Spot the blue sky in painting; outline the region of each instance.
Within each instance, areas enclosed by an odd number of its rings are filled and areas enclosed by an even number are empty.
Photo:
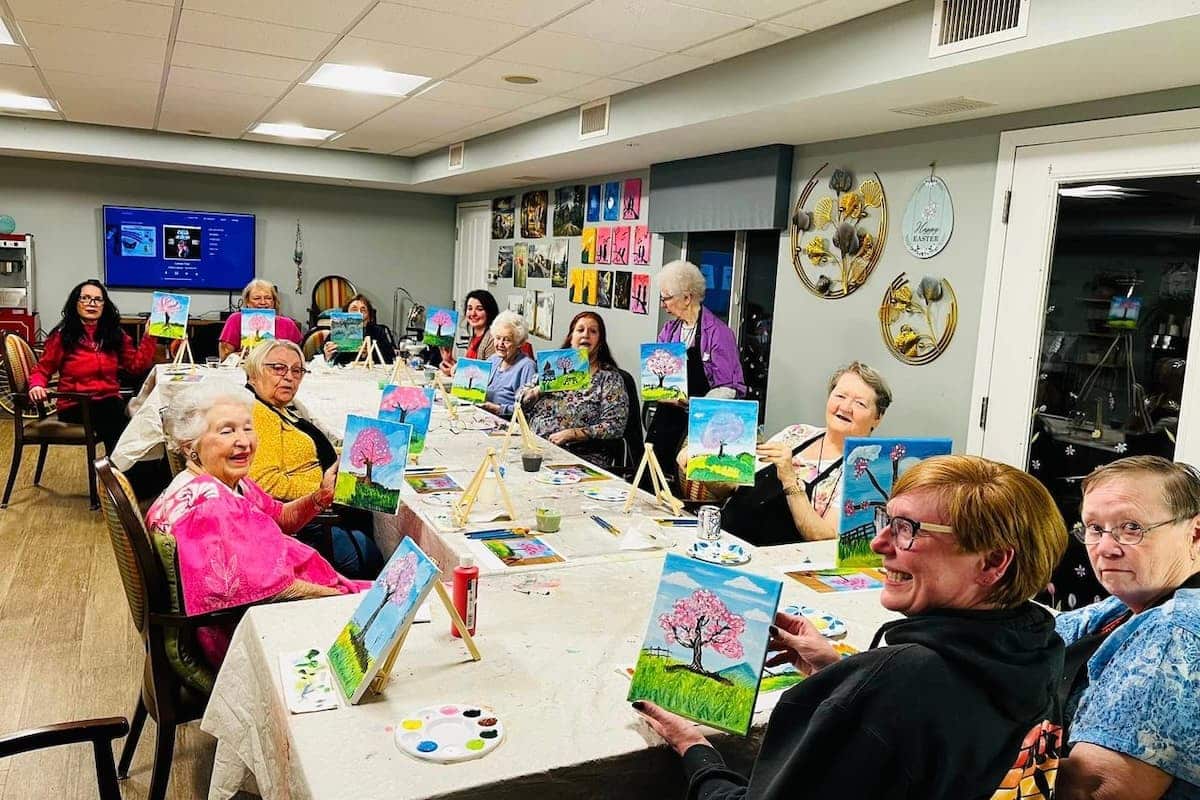
[[[408,423],[399,423],[365,417],[350,415],[347,419],[340,470],[362,475],[363,469],[351,465],[351,452],[355,441],[360,432],[368,428],[378,428],[385,435],[392,458],[389,464],[373,467],[371,480],[387,488],[399,489],[403,480],[404,471],[408,456],[408,446],[412,429]]]
[[[892,454],[897,445],[904,447],[904,456],[900,458],[898,475],[920,461],[931,456],[950,454],[953,442],[947,438],[885,438],[877,437],[863,438],[847,437],[845,446],[843,502],[887,502],[872,484],[867,474],[856,475],[855,463],[860,458],[865,459],[871,474],[890,497],[892,482]],[[868,507],[847,515],[843,512],[841,530],[848,531],[873,521],[875,507]]]
[[[412,588],[403,599],[395,599],[380,611],[368,632],[366,644],[372,659],[377,659],[388,644],[400,630],[405,620],[412,614],[438,574],[436,566],[407,536],[397,548],[380,574],[385,576],[391,564],[411,553],[417,557],[416,573]],[[386,591],[381,579],[377,579],[364,596],[352,618],[360,628],[365,625],[373,612],[379,605]]]

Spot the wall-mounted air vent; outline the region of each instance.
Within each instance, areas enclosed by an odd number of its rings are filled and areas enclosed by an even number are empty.
[[[934,57],[1024,37],[1027,33],[1028,16],[1031,0],[934,0],[934,11],[931,35],[930,56]]]
[[[455,170],[462,169],[464,165],[465,143],[457,143],[449,146],[448,151],[448,170]]]
[[[960,96],[916,105],[889,109],[890,112],[925,118],[935,117],[963,113],[993,106],[995,103]]]
[[[603,99],[579,106],[579,139],[585,139],[607,135],[609,124],[609,114],[610,98]]]

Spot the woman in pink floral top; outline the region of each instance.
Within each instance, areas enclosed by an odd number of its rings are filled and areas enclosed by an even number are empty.
[[[285,534],[297,531],[332,502],[335,473],[331,470],[315,492],[287,503],[276,501],[245,476],[258,444],[252,421],[253,396],[243,388],[213,379],[185,389],[172,403],[168,420],[172,444],[184,453],[189,463],[150,508],[146,519],[149,529],[170,534],[176,539],[180,581],[185,614],[194,615],[257,602],[308,598],[356,592],[369,587],[371,583],[348,580],[337,573],[315,550]],[[219,668],[229,644],[230,628],[209,627],[198,630],[197,640],[209,663]]]

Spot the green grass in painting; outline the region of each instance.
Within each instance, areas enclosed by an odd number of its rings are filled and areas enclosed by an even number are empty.
[[[723,730],[743,734],[747,731],[753,710],[756,686],[735,681],[728,685],[686,669],[667,670],[668,666],[684,665],[671,657],[650,654],[643,650],[639,656],[628,697],[629,700],[648,699],[679,714]]]
[[[724,482],[747,484],[753,483],[755,462],[754,453],[744,453],[736,456],[726,455],[720,456],[709,454],[691,457],[687,465],[687,476],[689,480]]]
[[[181,339],[185,337],[186,331],[186,326],[172,323],[166,325],[156,322],[149,325],[149,331],[150,335],[161,338]]]
[[[427,331],[423,337],[423,344],[445,348],[452,348],[454,345],[454,334],[438,336]]]
[[[764,675],[760,684],[760,693],[766,693],[784,690],[804,680],[805,676],[798,672],[785,672],[778,675]]]
[[[352,639],[351,631],[358,633],[358,626],[351,621],[342,631],[328,652],[328,658],[331,669],[346,696],[351,697],[365,676],[364,666],[368,659],[365,648]]]
[[[643,387],[641,395],[643,401],[657,401],[681,399],[686,397],[686,394],[675,387],[665,386],[663,387]]]
[[[836,563],[838,567],[877,567],[882,565],[882,557],[870,549],[870,538],[851,539],[839,538]]]
[[[410,456],[418,455],[423,452],[425,439],[425,436],[418,434],[414,429],[414,431],[410,438],[409,448],[408,452]]]
[[[399,490],[388,489],[377,484],[365,484],[359,477],[349,473],[338,473],[335,489],[335,500],[340,503],[360,508],[387,513],[395,513],[400,494]]]
[[[453,396],[474,404],[478,404],[484,402],[486,398],[486,389],[481,387],[469,388],[458,386],[452,386],[451,393]]]
[[[585,387],[590,384],[590,374],[570,372],[564,375],[560,375],[548,381],[542,380],[541,385],[541,391],[546,392],[566,391],[577,390]]]

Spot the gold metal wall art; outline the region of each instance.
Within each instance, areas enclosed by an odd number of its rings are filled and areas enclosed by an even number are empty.
[[[794,206],[790,227],[792,262],[802,283],[817,296],[827,299],[837,299],[848,296],[864,284],[879,260],[887,234],[887,203],[882,183],[876,172],[856,187],[854,175],[847,169],[834,169],[827,184],[829,192],[815,192],[825,170],[830,166],[827,162],[812,175]]]
[[[928,276],[923,277],[914,288],[905,273],[901,273],[888,287],[879,309],[880,332],[891,354],[904,363],[918,365],[930,363],[941,355],[949,345],[957,326],[957,301],[955,292],[947,279]]]

